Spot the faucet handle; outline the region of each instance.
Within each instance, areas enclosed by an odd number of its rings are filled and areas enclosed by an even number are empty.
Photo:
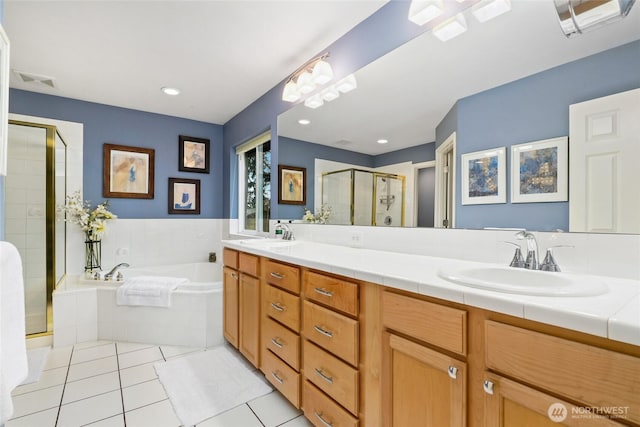
[[[552,251],[555,248],[562,247],[566,247],[573,248],[573,245],[554,245],[547,249],[545,257],[543,261],[540,265],[540,270],[544,271],[555,272],[562,272],[554,257]]]
[[[509,265],[511,267],[520,268],[524,268],[525,266],[525,261],[522,254],[521,249],[521,248],[518,244],[511,242],[507,241],[503,242],[512,245],[516,247],[514,255]]]

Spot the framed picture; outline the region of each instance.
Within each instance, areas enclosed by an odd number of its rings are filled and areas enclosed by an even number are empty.
[[[154,199],[154,170],[155,150],[151,149],[110,144],[104,144],[103,149],[103,196],[114,198],[131,198]]]
[[[461,156],[462,164],[462,205],[506,203],[506,182],[505,147],[501,147],[493,149],[464,154]]]
[[[200,180],[177,178],[169,178],[168,197],[168,214],[200,214]]]
[[[545,202],[568,201],[568,137],[563,137],[515,145],[511,147],[512,160],[511,165],[511,203]]]
[[[203,173],[210,173],[210,141],[211,140],[180,135],[179,138],[179,171]]]
[[[278,169],[280,181],[278,195],[278,203],[281,204],[306,205],[306,168],[281,165],[279,165]]]

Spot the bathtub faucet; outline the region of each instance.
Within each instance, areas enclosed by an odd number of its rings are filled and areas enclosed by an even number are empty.
[[[130,267],[130,266],[127,262],[122,262],[113,267],[109,272],[104,275],[104,280],[106,281],[111,280],[116,273],[119,268],[124,267]],[[118,273],[118,276],[115,277],[121,276],[121,273]]]

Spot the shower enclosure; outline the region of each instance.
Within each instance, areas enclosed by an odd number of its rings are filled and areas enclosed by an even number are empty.
[[[332,212],[329,223],[334,224],[357,225],[404,226],[404,212],[405,176],[361,170],[354,168],[324,173],[322,177],[322,205],[330,208]]]
[[[66,194],[66,145],[55,126],[15,121],[10,121],[8,131],[8,169],[5,181],[5,239],[16,246],[22,258],[25,296],[26,331],[28,335],[52,333],[52,294],[56,285],[66,274],[66,227],[63,213],[58,213],[56,207],[64,205]]]

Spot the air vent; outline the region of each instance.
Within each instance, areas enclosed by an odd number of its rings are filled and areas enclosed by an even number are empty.
[[[16,70],[13,70],[14,74],[19,77],[22,82],[32,84],[39,84],[47,86],[51,88],[55,88],[54,78],[47,76],[30,73],[25,72]]]
[[[343,139],[335,142],[334,144],[338,146],[343,146],[350,145],[352,142],[348,140]]]

